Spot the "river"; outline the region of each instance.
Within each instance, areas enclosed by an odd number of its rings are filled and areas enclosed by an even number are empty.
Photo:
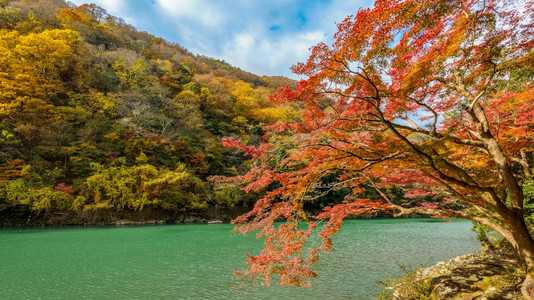
[[[398,276],[404,274],[398,264],[410,267],[428,265],[460,255],[476,252],[479,247],[469,221],[463,220],[446,221],[434,219],[366,219],[362,220],[348,220],[334,240],[336,250],[330,255],[323,255],[314,270],[320,274],[311,288],[280,287],[273,284],[272,288],[252,287],[246,290],[236,290],[231,287],[237,284],[231,271],[245,267],[245,252],[256,253],[263,243],[250,236],[243,236],[232,231],[232,225],[226,224],[208,225],[169,225],[130,227],[27,228],[0,228],[0,299],[374,299],[379,290],[376,282],[388,276]]]

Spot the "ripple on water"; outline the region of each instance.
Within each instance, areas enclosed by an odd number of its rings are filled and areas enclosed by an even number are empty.
[[[245,267],[245,252],[257,253],[262,244],[251,236],[244,237],[231,232],[232,225],[224,224],[211,226],[199,225],[182,225],[109,228],[11,229],[0,230],[0,263],[3,269],[0,273],[0,299],[324,299],[370,299],[377,293],[376,281],[381,280],[385,277],[402,275],[402,271],[395,263],[411,266],[422,264],[427,265],[459,255],[476,251],[479,247],[469,222],[461,220],[449,223],[441,221],[421,219],[377,219],[373,220],[348,220],[334,241],[336,250],[333,254],[323,256],[314,269],[321,275],[310,289],[273,286],[272,288],[252,287],[245,291],[236,291],[230,288],[236,284],[231,271]]]

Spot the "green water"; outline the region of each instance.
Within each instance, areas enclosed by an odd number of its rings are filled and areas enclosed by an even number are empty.
[[[244,237],[231,231],[232,225],[170,225],[139,227],[62,228],[56,229],[0,229],[0,299],[373,299],[377,294],[378,288],[375,282],[387,276],[397,276],[403,274],[397,263],[410,266],[427,265],[459,255],[474,252],[480,247],[470,229],[471,223],[462,219],[449,222],[431,219],[373,219],[369,220],[348,220],[335,240],[336,251],[331,255],[324,255],[315,269],[320,275],[312,288],[302,289],[291,287],[251,288],[246,291],[234,291],[232,271],[245,266],[245,252],[255,253],[262,244],[252,237]]]

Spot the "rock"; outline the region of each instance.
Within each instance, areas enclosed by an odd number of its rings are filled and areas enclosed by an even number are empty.
[[[435,277],[431,276],[434,277],[431,280],[431,284],[434,285],[439,285],[443,282],[447,280],[449,278],[446,276],[439,276]]]
[[[209,223],[207,224],[220,224],[224,223],[220,220],[212,220],[207,222]]]
[[[183,221],[183,222],[188,223],[196,223],[198,222],[198,218],[197,218],[194,216],[187,216]]]
[[[456,277],[451,277],[452,280],[457,284],[463,285],[467,285],[469,284],[466,279],[465,277],[461,277],[455,276]]]
[[[519,268],[518,261],[511,254],[501,253],[493,253],[488,251],[483,253],[460,256],[445,262],[439,262],[434,266],[418,270],[415,276],[416,280],[411,279],[402,283],[402,288],[392,287],[392,292],[395,299],[407,299],[412,297],[413,293],[420,293],[419,286],[413,282],[422,282],[426,280],[430,280],[431,299],[460,299],[464,300],[497,299],[519,299],[518,291],[514,287],[515,283],[510,281],[509,274],[513,273]]]
[[[490,287],[484,292],[484,296],[492,296],[498,291],[496,287]]]
[[[451,298],[458,293],[458,288],[456,287],[446,286],[442,285],[438,285],[435,289],[435,290],[441,298]]]
[[[459,300],[476,300],[474,299],[481,300],[476,296],[463,296],[456,299]]]
[[[470,275],[468,279],[472,281],[478,281],[482,279],[476,274],[471,274],[473,275]]]
[[[131,221],[123,220],[118,220],[120,221],[116,221],[115,224],[115,225],[119,226],[130,225],[133,223]]]

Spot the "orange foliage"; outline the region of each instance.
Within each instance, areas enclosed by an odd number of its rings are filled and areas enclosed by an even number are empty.
[[[477,1],[411,0],[403,1],[377,0],[373,8],[360,10],[340,23],[332,46],[321,44],[314,47],[307,62],[295,65],[293,71],[308,78],[299,82],[296,89],[283,88],[271,98],[279,103],[306,103],[302,122],[269,126],[270,131],[260,147],[250,147],[228,139],[226,145],[238,148],[253,156],[254,167],[245,175],[235,178],[236,183],[247,183],[245,191],[267,190],[251,212],[235,220],[238,230],[245,233],[255,230],[266,237],[265,248],[258,256],[249,256],[250,269],[237,274],[268,282],[277,273],[282,284],[305,286],[316,275],[308,266],[317,260],[318,252],[331,250],[331,238],[339,229],[345,217],[356,214],[381,212],[399,216],[413,213],[446,217],[463,217],[483,223],[506,237],[527,260],[528,272],[534,276],[534,249],[534,243],[524,224],[523,197],[518,180],[521,176],[511,164],[521,160],[520,152],[532,152],[534,123],[532,111],[534,87],[528,75],[521,77],[521,68],[532,68],[532,29],[533,15],[514,10],[514,1]],[[319,233],[323,243],[304,254],[306,242],[317,223],[311,222],[307,231],[299,229],[298,222],[303,219],[303,207],[330,192],[341,190],[350,191],[342,203],[328,208],[314,218],[328,220]],[[256,104],[252,88],[241,85],[232,94],[246,105]],[[402,199],[393,199],[386,190],[393,185],[402,187],[406,193]],[[361,198],[362,184],[374,188],[380,199]],[[534,7],[530,0],[526,7]]]

